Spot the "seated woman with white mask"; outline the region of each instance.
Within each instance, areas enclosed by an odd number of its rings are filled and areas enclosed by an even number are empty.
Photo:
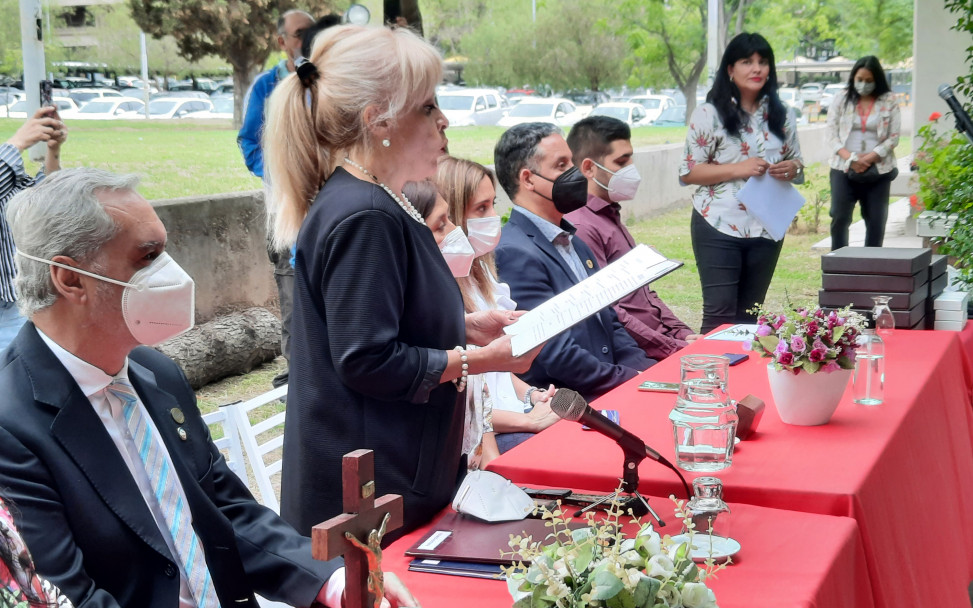
[[[510,297],[509,286],[498,281],[493,251],[500,239],[501,219],[495,211],[496,184],[493,173],[478,163],[444,155],[439,159],[436,180],[439,191],[449,204],[449,219],[466,234],[476,257],[467,276],[457,277],[467,312],[495,309],[516,310],[516,304]],[[482,375],[493,399],[493,425],[500,454],[560,420],[549,407],[555,388],[531,387],[510,372],[487,372]]]
[[[403,191],[429,227],[454,277],[464,277],[468,275],[475,255],[474,250],[463,231],[450,221],[448,204],[431,181],[404,183]],[[492,424],[493,405],[489,390],[483,379],[485,374],[469,375],[467,389],[466,413],[463,442],[463,453],[466,457],[469,470],[482,469],[499,454]],[[469,345],[468,349],[475,350],[476,346]]]

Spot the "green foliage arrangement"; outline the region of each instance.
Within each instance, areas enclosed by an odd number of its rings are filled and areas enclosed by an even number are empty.
[[[922,141],[915,158],[919,179],[919,190],[913,202],[914,207],[941,212],[946,216],[955,214],[959,220],[952,223],[949,235],[939,240],[940,247],[939,251],[952,257],[959,272],[958,281],[967,288],[973,288],[973,218],[973,146],[953,129],[951,124],[940,124],[941,115],[935,111],[930,117],[928,123],[919,129],[919,136]],[[957,16],[957,22],[953,29],[973,35],[973,0],[946,0],[945,5],[948,10]],[[973,96],[973,44],[967,48],[966,62],[972,73],[958,77],[956,90],[969,99]],[[966,104],[967,111],[971,111],[971,104]]]
[[[631,523],[639,528],[634,538],[626,538],[622,530],[623,513],[618,503],[614,503],[600,522],[592,511],[586,514],[587,527],[570,530],[571,518],[565,515],[560,505],[552,512],[542,508],[542,514],[552,532],[548,536],[553,542],[543,546],[529,537],[512,536],[509,543],[513,551],[503,555],[531,561],[529,566],[520,561],[505,570],[514,608],[589,608],[604,607],[647,608],[718,608],[714,594],[704,582],[726,566],[709,560],[699,566],[688,556],[694,532],[691,514],[685,508],[685,501],[675,501],[675,513],[683,522],[690,539],[679,544],[669,536],[661,537],[649,523],[643,524],[633,517]]]

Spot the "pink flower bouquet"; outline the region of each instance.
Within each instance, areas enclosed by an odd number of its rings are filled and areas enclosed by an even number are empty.
[[[864,327],[864,316],[846,309],[827,312],[820,308],[798,307],[781,314],[769,312],[760,306],[750,311],[758,316],[758,325],[755,338],[744,346],[766,358],[771,358],[776,369],[792,371],[796,374],[802,370],[808,373],[825,372],[854,368],[856,342]]]

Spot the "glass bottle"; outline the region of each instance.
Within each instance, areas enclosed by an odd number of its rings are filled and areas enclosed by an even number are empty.
[[[853,384],[853,402],[866,405],[878,405],[883,402],[884,394],[884,366],[885,346],[883,341],[876,331],[876,317],[870,316],[866,322],[866,328],[858,339],[856,354]]]
[[[872,313],[875,323],[876,332],[881,336],[886,337],[891,334],[891,330],[895,328],[895,322],[893,314],[889,306],[890,296],[880,295],[882,296],[871,296],[874,303]]]
[[[681,358],[681,382],[675,405],[670,414],[673,430],[677,465],[682,469],[693,472],[710,472],[724,469],[731,465],[736,427],[739,419],[734,405],[728,397],[727,388],[729,361],[726,357],[707,355],[689,355]]]
[[[687,505],[686,510],[690,516],[693,524],[693,539],[691,547],[692,558],[696,561],[711,559],[719,563],[740,551],[740,543],[731,537],[730,510],[722,497],[722,481],[715,477],[701,477],[693,480],[694,496]]]

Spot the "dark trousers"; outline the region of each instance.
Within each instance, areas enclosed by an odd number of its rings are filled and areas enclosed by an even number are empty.
[[[845,172],[832,169],[830,173],[831,193],[832,199],[830,213],[832,220],[830,229],[832,250],[848,246],[849,230],[856,201],[861,203],[861,215],[866,225],[865,247],[881,247],[883,243],[888,210],[891,180],[885,177],[873,183],[867,184],[850,181]]]
[[[724,323],[753,323],[757,317],[745,311],[763,302],[773,276],[783,241],[778,242],[765,238],[739,238],[724,234],[709,224],[695,209],[691,221],[691,234],[693,250],[701,283],[703,299],[703,316],[701,333],[706,333]]]
[[[268,246],[267,250],[269,259],[274,266],[274,276],[278,291],[281,319],[281,348],[283,356],[289,363],[290,349],[290,338],[289,329],[291,321],[293,306],[294,278],[294,270],[290,263],[291,252],[278,252],[273,249],[268,240]],[[273,378],[272,385],[276,388],[288,383],[290,370],[286,369]]]

